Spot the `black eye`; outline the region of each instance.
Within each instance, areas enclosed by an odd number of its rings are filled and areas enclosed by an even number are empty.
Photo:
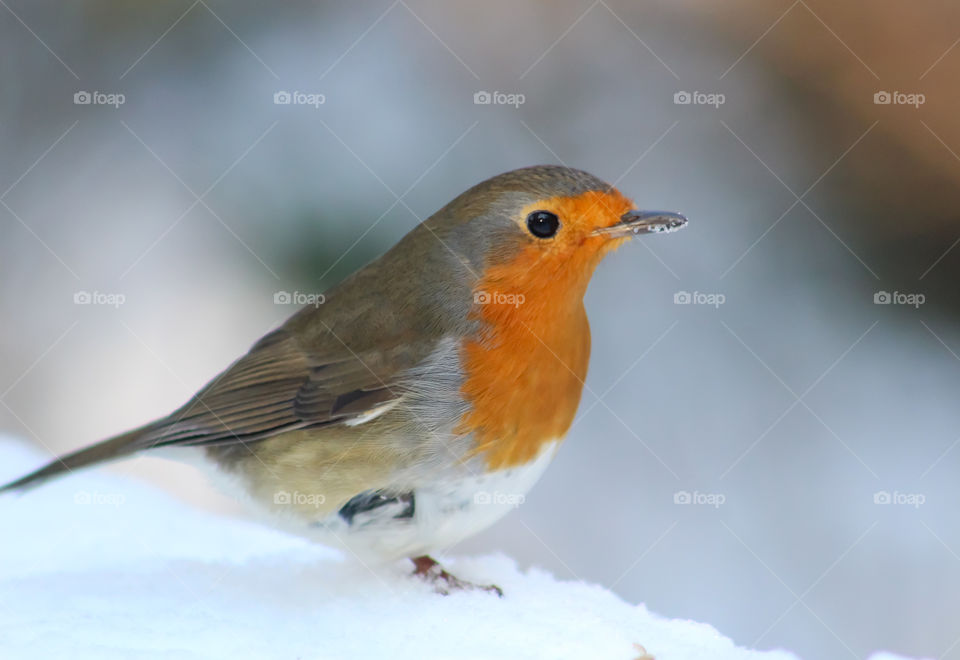
[[[539,238],[548,238],[554,235],[557,231],[560,225],[560,221],[555,214],[545,211],[534,211],[527,216],[527,225],[530,232],[535,236]]]

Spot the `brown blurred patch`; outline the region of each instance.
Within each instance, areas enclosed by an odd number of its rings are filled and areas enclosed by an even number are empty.
[[[893,233],[915,234],[925,225],[942,230],[955,225],[960,194],[960,127],[955,120],[960,102],[960,5],[948,3],[851,2],[845,3],[805,0],[774,5],[756,0],[738,0],[730,5],[721,29],[747,45],[759,40],[745,58],[762,57],[803,94],[814,97],[812,122],[819,127],[820,139],[842,145],[845,125],[853,123],[866,127],[878,120],[874,135],[861,146],[871,157],[858,159],[857,184],[878,203],[916,210],[901,222],[890,221],[885,229]],[[874,94],[881,92],[922,93],[926,100],[920,107],[874,104]]]

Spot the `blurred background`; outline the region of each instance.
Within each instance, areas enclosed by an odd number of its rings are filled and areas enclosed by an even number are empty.
[[[0,1],[0,428],[52,453],[70,449],[168,413],[295,309],[273,301],[276,291],[320,292],[380,253],[456,194],[491,174],[535,163],[568,163],[615,183],[641,207],[679,209],[692,219],[686,231],[629,245],[600,267],[587,297],[595,350],[579,416],[553,467],[516,513],[452,552],[502,552],[565,577],[601,583],[665,616],[707,621],[741,645],[790,648],[806,658],[858,658],[879,647],[909,655],[960,658],[960,482],[960,414],[959,249],[960,169],[960,5],[930,3],[731,0],[727,3],[605,0],[448,3],[431,0],[260,3],[216,0],[151,3]],[[109,469],[138,475],[208,508],[235,512],[193,469],[155,459],[137,459]]]

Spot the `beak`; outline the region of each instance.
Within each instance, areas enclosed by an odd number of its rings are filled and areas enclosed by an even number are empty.
[[[664,211],[646,211],[632,210],[622,215],[619,222],[611,226],[598,229],[593,233],[611,238],[618,237],[627,237],[631,234],[666,233],[677,231],[687,224],[687,218],[679,213]]]

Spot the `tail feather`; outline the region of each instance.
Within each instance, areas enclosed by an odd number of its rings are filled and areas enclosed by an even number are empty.
[[[56,458],[48,464],[18,479],[0,487],[0,494],[11,491],[23,491],[40,485],[52,479],[88,466],[125,457],[144,448],[143,443],[139,441],[149,427],[142,427],[102,441],[93,445]]]

